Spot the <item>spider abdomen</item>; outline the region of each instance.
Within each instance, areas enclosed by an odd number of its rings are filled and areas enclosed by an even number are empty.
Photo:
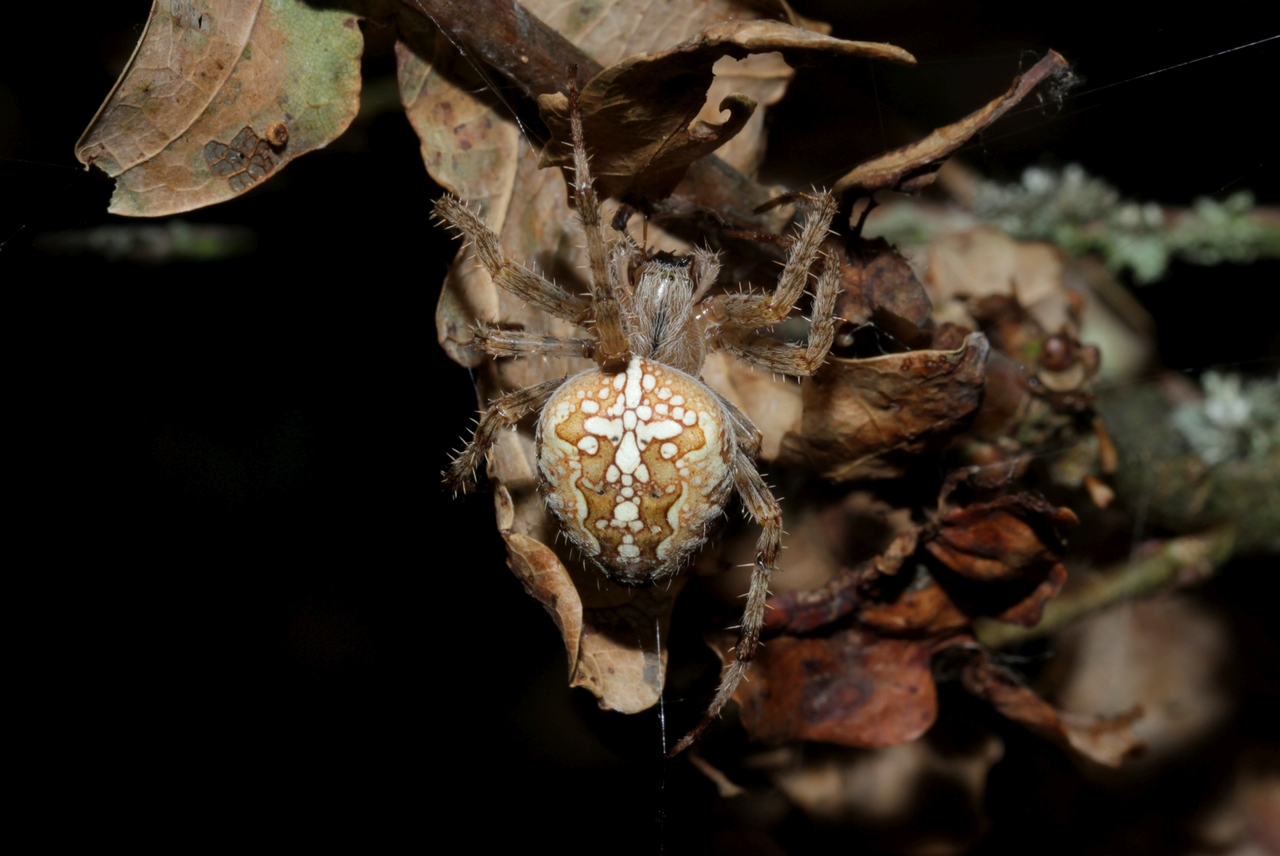
[[[678,571],[705,539],[709,525],[721,513],[732,484],[731,458],[735,441],[723,406],[700,381],[672,367],[634,356],[622,372],[592,369],[568,379],[545,405],[538,426],[537,459],[544,497],[570,540],[616,582],[644,586]]]

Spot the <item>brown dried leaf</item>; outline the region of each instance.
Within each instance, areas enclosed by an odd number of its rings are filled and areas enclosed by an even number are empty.
[[[763,627],[764,635],[807,633],[834,622],[856,610],[874,609],[876,604],[867,602],[865,591],[878,577],[894,575],[917,548],[919,528],[913,525],[895,535],[882,554],[859,564],[854,570],[844,570],[820,587],[807,590],[790,590],[770,598]],[[841,528],[849,529],[853,523],[837,510],[836,520],[846,524]]]
[[[940,518],[938,533],[924,546],[940,561],[953,571],[970,579],[985,581],[1007,580],[1049,563],[1055,563],[1061,559],[1064,547],[1060,529],[1078,523],[1076,515],[1067,507],[1056,507],[1031,494],[1021,493],[949,511]]]
[[[358,109],[362,39],[355,14],[339,8],[319,8],[293,0],[242,3],[225,0],[176,0],[170,3],[155,2],[139,45],[117,84],[77,144],[76,156],[85,165],[96,165],[117,180],[109,212],[132,216],[163,216],[225,201],[252,187],[297,156],[326,145],[344,131]]]
[[[927,348],[931,345],[932,305],[927,294],[907,261],[883,239],[862,241],[851,251],[847,250],[844,241],[829,240],[823,249],[835,252],[841,263],[841,293],[836,304],[836,316],[855,327],[873,323],[910,348]]]
[[[513,530],[515,511],[510,493],[504,485],[495,490],[496,513],[499,530],[507,544],[510,567],[523,584],[527,594],[539,601],[549,613],[562,635],[568,656],[569,673],[572,678],[577,671],[583,624],[583,611],[581,599],[566,569],[554,552],[537,540]]]
[[[966,689],[990,702],[1001,714],[1040,735],[1100,764],[1116,768],[1124,759],[1143,751],[1143,743],[1132,734],[1130,726],[1142,716],[1142,707],[1136,707],[1125,713],[1114,717],[1088,716],[1063,713],[1055,709],[1022,683],[1013,672],[993,662],[984,649],[975,649],[972,657],[962,671],[962,680]]]
[[[721,123],[699,119],[714,78],[713,66],[723,57],[744,58],[751,54],[778,52],[792,65],[812,62],[824,55],[852,55],[914,63],[909,53],[888,44],[844,41],[772,20],[735,20],[715,25],[678,46],[655,53],[632,55],[607,67],[581,90],[584,135],[593,154],[592,167],[601,196],[652,199],[663,199],[675,188],[692,162],[716,150],[743,129],[756,107],[755,99],[740,93],[729,94],[718,103],[717,112],[728,111],[731,116]],[[567,98],[561,92],[538,97],[541,114],[551,131],[553,143],[543,150],[541,167],[570,165],[573,152],[560,142],[569,139]]]
[[[865,566],[855,570],[846,570],[822,587],[810,590],[796,590],[784,592],[769,599],[762,630],[763,635],[770,636],[786,633],[795,634],[808,633],[832,623],[860,608],[864,597],[863,591]]]
[[[410,122],[421,141],[421,154],[431,177],[445,189],[478,208],[492,228],[500,232],[510,202],[521,138],[518,126],[503,117],[508,114],[500,102],[482,101],[485,85],[469,62],[461,57],[449,41],[418,29],[404,32],[395,47],[401,100]],[[403,29],[421,21],[416,15],[406,19]]]
[[[1228,676],[1241,654],[1234,644],[1230,619],[1187,593],[1166,593],[1151,597],[1132,600],[1089,616],[1060,634],[1054,642],[1066,669],[1053,695],[1066,711],[1123,711],[1141,705],[1147,714],[1131,730],[1148,748],[1148,759],[1156,762],[1187,751],[1221,729],[1230,720],[1236,703]]]
[[[1008,92],[958,122],[937,130],[921,141],[892,151],[859,166],[839,180],[833,189],[836,193],[851,192],[867,195],[883,188],[914,194],[932,182],[944,161],[973,136],[991,124],[1016,105],[1041,82],[1067,70],[1067,63],[1057,52],[1051,51],[1025,73],[1016,79]]]
[[[799,432],[789,432],[783,439],[779,460],[787,465],[802,466],[835,481],[901,475],[903,469],[894,462],[896,455],[917,453],[952,434],[979,406],[988,347],[985,337],[974,332],[956,351],[916,351],[858,360],[829,358],[815,377],[805,379],[802,386],[804,412]]]
[[[685,584],[685,577],[676,577],[670,586],[629,589],[602,582],[598,590],[594,583],[603,576],[593,568],[581,568],[574,581],[584,600],[584,631],[578,667],[569,684],[574,687],[584,687],[597,696],[601,708],[636,714],[658,703],[664,684],[668,650],[659,640],[667,638],[671,611],[676,597]]]
[[[1067,573],[1065,565],[1059,563],[1052,566],[1041,582],[1022,600],[994,616],[995,620],[1007,624],[1014,624],[1024,627],[1032,627],[1039,623],[1044,613],[1045,605],[1060,594],[1067,580]]]
[[[936,644],[934,640],[883,639],[858,629],[847,629],[825,638],[776,637],[759,651],[746,680],[733,697],[739,703],[743,725],[754,739],[772,741],[807,739],[858,747],[889,746],[919,737],[932,725],[937,713],[936,689],[928,662]],[[723,661],[728,659],[727,641],[715,646]]]
[[[969,230],[939,235],[929,244],[924,284],[936,306],[942,307],[954,300],[962,301],[997,296],[1012,298],[1036,321],[1042,330],[1056,332],[1073,323],[1072,296],[1064,286],[1065,258],[1056,246],[1043,242],[1017,241],[993,227],[984,225]]]
[[[915,580],[894,601],[885,603],[871,601],[864,604],[858,616],[859,623],[886,633],[921,633],[936,637],[953,633],[969,624],[970,618],[952,599],[931,575],[921,569],[917,573]]]
[[[749,767],[767,772],[775,785],[804,813],[826,824],[856,828],[859,841],[868,852],[912,854],[958,854],[971,851],[990,824],[981,811],[990,768],[1003,757],[1003,741],[989,733],[960,744],[942,742],[941,747],[928,737],[872,751],[806,745],[783,747],[748,758]]]

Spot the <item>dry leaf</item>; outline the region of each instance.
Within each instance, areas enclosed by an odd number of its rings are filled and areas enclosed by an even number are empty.
[[[1064,631],[1058,639],[1066,669],[1054,697],[1067,711],[1123,711],[1141,705],[1147,714],[1133,726],[1134,735],[1148,747],[1150,761],[1157,762],[1185,752],[1231,721],[1234,705],[1230,671],[1241,655],[1233,644],[1230,618],[1182,593],[1166,593],[1153,598],[1128,602],[1090,616]]]
[[[918,568],[913,582],[892,602],[870,601],[864,604],[858,615],[859,623],[885,633],[919,633],[934,636],[943,636],[954,633],[969,624],[970,618],[954,601],[942,586],[924,568]]]
[[[985,362],[989,349],[986,338],[978,333],[968,335],[963,346],[955,351],[916,351],[858,360],[829,358],[817,375],[802,382],[804,413],[799,432],[789,432],[783,439],[780,461],[788,465],[805,467],[835,481],[901,475],[902,469],[894,460],[899,455],[916,453],[951,436],[977,408],[981,397]]]
[[[949,511],[940,518],[938,533],[925,545],[931,554],[950,569],[967,578],[984,581],[1009,580],[1026,572],[1060,560],[1065,546],[1059,530],[1079,523],[1076,515],[1068,508],[1056,507],[1037,497],[1024,493],[1014,495]]]
[[[754,369],[724,352],[714,352],[708,355],[703,367],[703,380],[742,409],[761,433],[762,443],[759,459],[772,462],[778,457],[783,436],[789,431],[798,429],[803,409],[800,385],[787,377],[770,375]]]
[[[485,84],[446,38],[437,38],[433,32],[410,30],[395,45],[399,90],[406,115],[421,141],[421,153],[430,175],[439,185],[478,208],[493,229],[502,230],[522,138],[517,125],[503,117],[509,115],[501,102],[486,100]],[[420,21],[415,15],[403,23],[404,29]]]
[[[860,241],[849,250],[842,241],[829,240],[824,249],[835,252],[841,263],[841,293],[836,305],[836,316],[854,327],[853,336],[859,326],[873,324],[909,348],[928,348],[931,343],[930,331],[933,326],[931,301],[908,262],[884,240]]]
[[[902,565],[916,550],[919,530],[914,526],[895,536],[883,554],[860,564],[855,570],[845,570],[821,587],[809,590],[791,590],[770,598],[762,631],[766,636],[784,633],[798,634],[807,633],[832,623],[857,610],[860,618],[869,609],[874,609],[875,605],[867,601],[867,588],[877,577],[895,575]]]
[[[677,46],[659,52],[632,55],[605,68],[581,90],[584,136],[591,151],[597,190],[602,196],[659,199],[669,195],[692,162],[714,151],[742,130],[755,109],[756,101],[744,93],[727,94],[718,104],[717,109],[731,114],[723,123],[698,119],[714,78],[713,66],[725,56],[742,59],[751,54],[778,52],[792,65],[812,62],[825,55],[852,55],[914,63],[909,53],[890,45],[844,41],[776,21],[764,20],[737,20],[718,24]],[[569,166],[573,153],[561,142],[568,139],[568,102],[563,93],[542,95],[537,100],[554,142],[543,151],[541,166]]]
[[[323,147],[343,132],[357,112],[363,40],[354,13],[341,9],[316,7],[298,0],[260,0],[251,3],[220,0],[155,0],[140,43],[119,81],[76,146],[76,156],[85,165],[96,165],[117,180],[109,212],[132,216],[164,216],[227,200],[252,187],[301,154]]]
[[[1067,573],[1065,565],[1059,563],[1052,566],[1039,583],[1025,598],[992,617],[997,621],[1007,624],[1013,624],[1025,627],[1032,627],[1039,623],[1043,616],[1046,604],[1060,594],[1067,580]]]
[[[984,649],[975,649],[973,656],[963,669],[962,680],[966,689],[990,702],[1001,714],[1034,732],[1105,766],[1116,767],[1125,759],[1142,751],[1144,744],[1133,735],[1130,727],[1143,714],[1139,706],[1121,715],[1109,717],[1068,714],[1059,712],[1022,683],[1013,672],[994,663]]]
[[[973,136],[988,126],[1017,104],[1040,83],[1067,70],[1067,63],[1057,52],[1052,51],[1014,81],[1008,92],[958,122],[937,130],[921,141],[892,151],[859,166],[839,180],[832,191],[839,193],[850,192],[866,195],[885,188],[913,194],[931,183],[945,160]]]
[[[583,625],[583,611],[581,599],[567,571],[553,551],[535,539],[514,530],[515,510],[510,491],[503,485],[495,490],[496,516],[499,530],[507,544],[511,569],[524,586],[527,594],[539,601],[549,613],[561,633],[566,648],[570,677],[576,672]]]
[[[846,629],[822,638],[775,637],[761,648],[751,666],[749,677],[734,694],[744,727],[754,739],[772,741],[806,739],[859,747],[889,746],[919,737],[932,725],[937,713],[936,689],[928,663],[936,645],[933,640],[884,639],[859,629]],[[714,646],[726,662],[728,642]]]
[[[923,282],[936,307],[942,307],[954,300],[966,300],[997,295],[1011,297],[1037,321],[1042,330],[1056,332],[1072,322],[1072,299],[1064,284],[1065,258],[1059,248],[1047,243],[1030,241],[1019,242],[989,225],[940,235],[930,243],[927,253],[928,268]]]

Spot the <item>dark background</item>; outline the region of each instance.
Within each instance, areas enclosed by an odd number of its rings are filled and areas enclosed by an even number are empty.
[[[116,829],[133,837],[172,827],[182,836],[242,838],[252,822],[294,837],[464,834],[475,845],[554,840],[562,851],[650,852],[761,852],[740,829],[751,826],[684,762],[661,763],[656,713],[627,718],[598,712],[586,693],[565,688],[565,658],[554,626],[508,572],[487,493],[452,501],[437,476],[470,424],[476,402],[467,371],[447,361],[434,342],[433,305],[454,245],[427,217],[438,189],[424,172],[413,132],[396,111],[361,117],[345,136],[235,201],[182,216],[188,222],[249,228],[257,251],[223,261],[148,266],[40,251],[40,235],[125,221],[105,214],[112,181],[75,163],[71,148],[114,82],[141,31],[150,4],[27,4],[11,13],[0,93],[0,274],[8,299],[17,494],[11,519],[22,546],[9,561],[11,657],[16,666],[25,798],[34,812],[54,811],[68,831]],[[1177,204],[1251,187],[1263,204],[1280,204],[1273,119],[1280,40],[1166,71],[1161,70],[1274,35],[1255,3],[1219,3],[1187,17],[1112,4],[796,3],[801,13],[835,23],[835,36],[898,43],[922,60],[915,69],[840,62],[798,74],[789,99],[772,111],[766,179],[798,185],[829,182],[858,162],[960,117],[996,95],[1050,46],[1071,60],[1086,82],[1061,105],[1038,105],[1003,120],[961,155],[975,169],[1014,180],[1026,165],[1080,163],[1130,196]],[[1277,325],[1262,297],[1275,294],[1276,261],[1245,268],[1175,266],[1169,280],[1137,292],[1158,320],[1165,363],[1192,370],[1233,360],[1274,371]],[[366,80],[394,74],[390,34],[367,28]],[[1078,837],[1037,842],[1039,852],[1080,852]],[[1009,819],[984,845],[990,853],[1012,848]],[[1008,750],[1047,751],[1014,734]]]

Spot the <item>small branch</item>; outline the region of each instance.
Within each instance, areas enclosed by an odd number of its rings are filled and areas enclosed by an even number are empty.
[[[457,45],[509,78],[533,102],[539,95],[565,91],[569,66],[577,64],[585,81],[602,72],[602,66],[514,0],[400,0],[406,10],[427,17]],[[767,202],[774,194],[712,154],[695,162],[672,196],[649,205],[649,213],[659,221],[709,213],[731,228],[778,233],[785,224],[777,215],[766,217],[752,213],[756,207]]]
[[[989,647],[1002,647],[1054,632],[1087,614],[1121,602],[1209,578],[1232,555],[1237,533],[1233,527],[1221,527],[1204,533],[1172,539],[1165,542],[1151,555],[1112,568],[1080,584],[1046,605],[1041,622],[1030,628],[983,619],[973,622],[977,639]]]

